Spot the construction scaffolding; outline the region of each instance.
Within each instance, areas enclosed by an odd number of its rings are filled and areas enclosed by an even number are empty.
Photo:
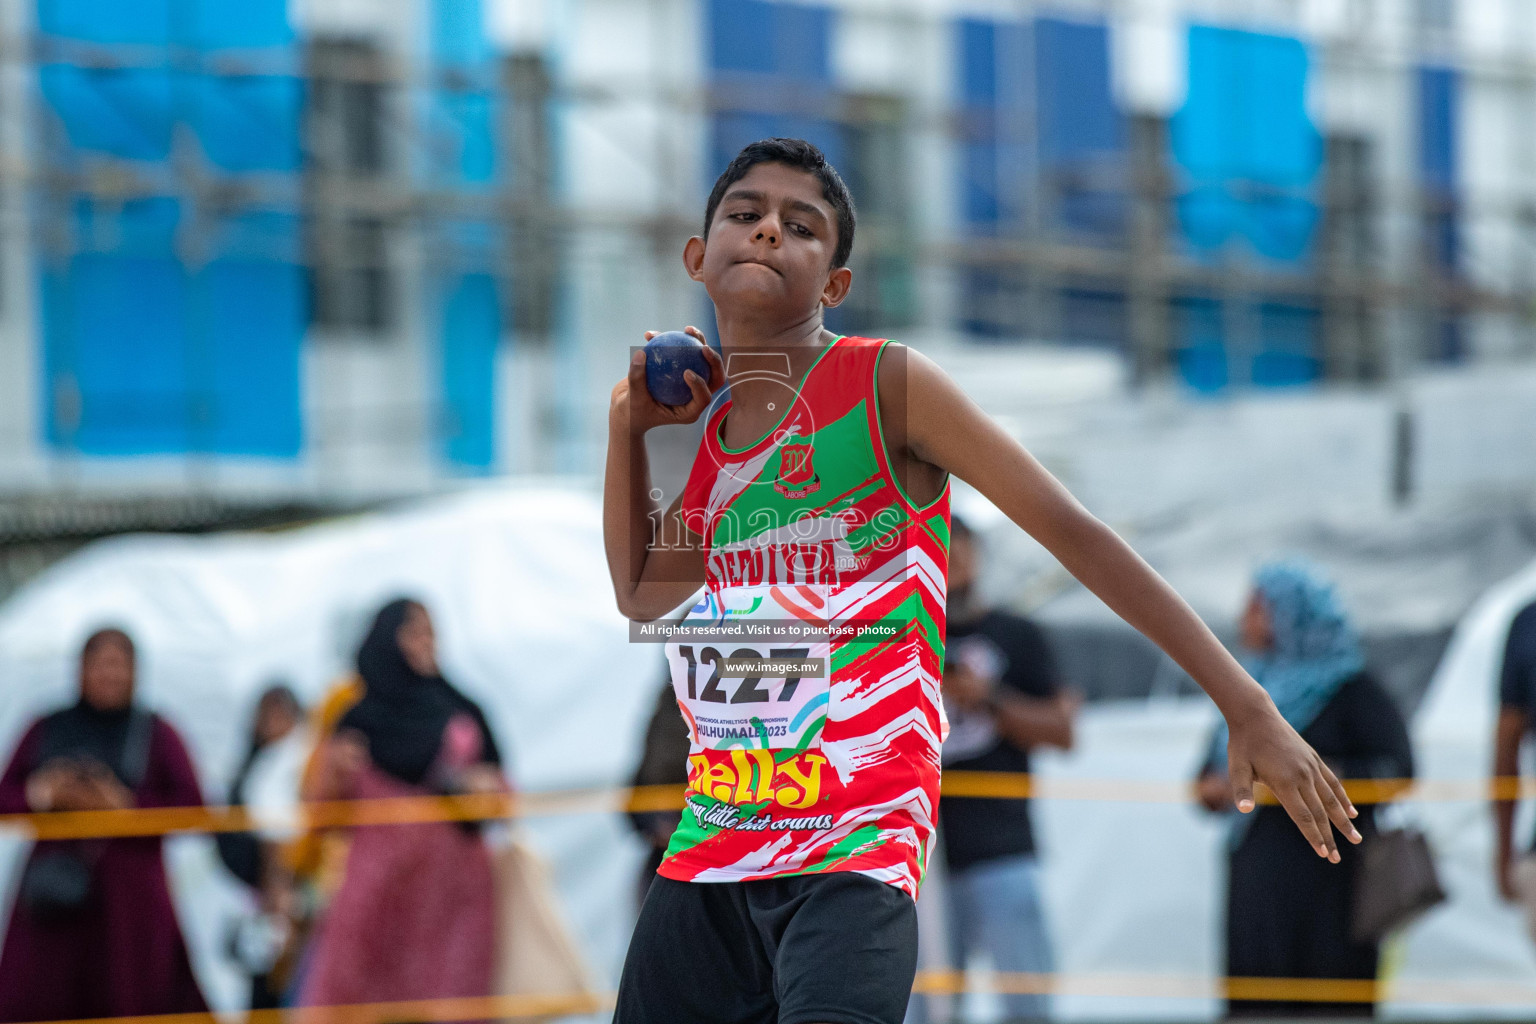
[[[948,83],[846,82],[830,50],[839,8],[752,0],[657,0],[628,6],[652,42],[700,37],[692,73],[663,72],[661,58],[594,72],[615,39],[590,27],[617,8],[595,1],[572,35],[506,46],[487,38],[488,13],[474,0],[429,0],[374,34],[294,28],[283,3],[37,1],[31,25],[5,25],[8,137],[31,140],[0,164],[7,204],[0,250],[42,280],[32,340],[39,357],[45,457],[57,484],[77,460],[163,454],[186,463],[188,486],[224,486],[208,462],[244,456],[306,463],[302,490],[369,489],[406,459],[405,492],[466,473],[592,469],[591,423],[607,383],[585,378],[580,396],[558,395],[563,374],[634,341],[628,321],[592,296],[593,252],[619,250],[628,291],[649,289],[697,224],[706,184],[739,142],[771,132],[804,132],[843,168],[862,206],[854,299],[831,317],[837,329],[1000,344],[1047,341],[1120,350],[1143,386],[1177,378],[1198,390],[1317,381],[1382,382],[1421,364],[1481,356],[1475,335],[1496,322],[1511,353],[1533,352],[1536,246],[1535,160],[1509,170],[1507,190],[1469,189],[1459,167],[1465,97],[1487,80],[1521,103],[1536,95],[1536,56],[1477,57],[1448,43],[1444,9],[1418,5],[1407,45],[1385,45],[1379,22],[1404,14],[1390,3],[1315,41],[1231,25],[1188,27],[1190,95],[1173,111],[1136,110],[1115,93],[1109,33],[1130,8],[1111,1],[983,19],[936,5],[858,5],[873,48],[908,39],[951,53]],[[608,139],[649,170],[633,201],[609,201],[626,186],[589,161],[581,134],[635,112],[640,146]],[[1309,97],[1321,90],[1334,108],[1398,97],[1399,125],[1337,125],[1310,116]],[[1511,263],[1491,273],[1470,256],[1468,238],[1490,227],[1507,240]],[[526,422],[521,459],[498,452],[507,415]]]

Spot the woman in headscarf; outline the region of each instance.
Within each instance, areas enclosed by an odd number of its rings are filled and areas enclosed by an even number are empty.
[[[352,828],[341,881],[318,923],[299,987],[298,1006],[321,1006],[490,995],[493,982],[496,910],[491,856],[478,827],[449,822],[367,826]],[[320,752],[319,770],[307,786],[306,799],[367,799],[440,794],[506,792],[501,755],[482,710],[441,676],[432,621],[421,603],[402,598],[381,609],[357,655],[360,697],[339,719]]]
[[[208,1009],[195,979],[169,891],[160,836],[107,839],[62,840],[37,843],[26,864],[0,957],[0,1021],[37,1021],[204,1012]],[[135,649],[126,632],[105,628],[87,639],[80,658],[78,703],[35,722],[24,734],[0,782],[0,813],[77,811],[200,805],[202,800],[194,770],[182,741],[169,724],[135,704]]]
[[[1258,573],[1240,624],[1241,640],[1249,655],[1246,663],[1286,719],[1342,779],[1407,779],[1413,775],[1413,760],[1403,715],[1366,667],[1361,642],[1331,586],[1315,569],[1296,560],[1266,564]],[[1365,838],[1361,847],[1341,846],[1338,866],[1319,858],[1277,805],[1264,805],[1247,815],[1233,815],[1229,835],[1229,878],[1226,927],[1226,972],[1229,976],[1375,980],[1378,967],[1378,944],[1353,940],[1350,933],[1351,904],[1362,852],[1378,832],[1373,806],[1362,805],[1355,825]],[[1229,1001],[1228,1015],[1264,1018],[1373,1016],[1374,1002]],[[1226,731],[1219,728],[1196,787],[1201,803],[1212,812],[1230,812],[1234,802],[1226,768]]]

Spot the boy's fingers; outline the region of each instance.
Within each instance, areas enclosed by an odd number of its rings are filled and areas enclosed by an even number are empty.
[[[710,382],[712,390],[718,390],[725,382],[725,374],[722,360],[713,348],[706,344],[704,348],[705,359],[710,364]]]
[[[685,370],[684,378],[693,395],[693,399],[687,404],[688,411],[692,413],[703,407],[708,401],[711,393],[700,377],[691,370]]]
[[[1253,773],[1250,766],[1246,762],[1229,764],[1229,776],[1233,791],[1234,802],[1240,812],[1245,813],[1251,812],[1254,808],[1253,785]]]
[[[644,339],[648,342],[657,336],[658,332],[653,330],[644,332]]]
[[[1331,861],[1337,857],[1327,817],[1315,792],[1305,787],[1288,789],[1282,794],[1278,792],[1283,804],[1317,853]]]
[[[705,343],[708,348],[707,340],[699,329],[694,326],[690,325],[684,328],[686,333]]]
[[[1358,812],[1348,794],[1346,789],[1335,773],[1324,764],[1323,770],[1328,787],[1342,807],[1347,818],[1352,819],[1358,817]],[[1344,830],[1347,836],[1351,830]]]
[[[1333,830],[1326,803],[1316,789],[1302,790],[1308,806],[1324,837],[1324,844],[1328,859],[1333,863],[1340,863],[1337,840]]]
[[[1325,766],[1323,771],[1328,773],[1328,777],[1320,781],[1316,788],[1317,795],[1322,804],[1329,819],[1342,835],[1352,843],[1362,842],[1362,837],[1350,820],[1347,810],[1347,799],[1341,800],[1333,787],[1339,784]],[[1334,785],[1329,785],[1330,780]]]

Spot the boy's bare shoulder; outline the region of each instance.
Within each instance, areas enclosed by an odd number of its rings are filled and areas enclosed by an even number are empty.
[[[892,340],[878,366],[878,382],[880,405],[883,414],[904,414],[917,405],[936,402],[943,403],[958,392],[958,386],[934,361],[917,350]]]

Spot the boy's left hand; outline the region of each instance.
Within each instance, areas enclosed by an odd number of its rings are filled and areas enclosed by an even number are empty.
[[[1358,844],[1362,837],[1350,821],[1358,814],[1338,779],[1318,755],[1271,705],[1240,717],[1229,717],[1229,774],[1237,810],[1248,814],[1254,809],[1253,783],[1259,780],[1271,790],[1318,854],[1337,864],[1340,859],[1330,822],[1352,843]]]

